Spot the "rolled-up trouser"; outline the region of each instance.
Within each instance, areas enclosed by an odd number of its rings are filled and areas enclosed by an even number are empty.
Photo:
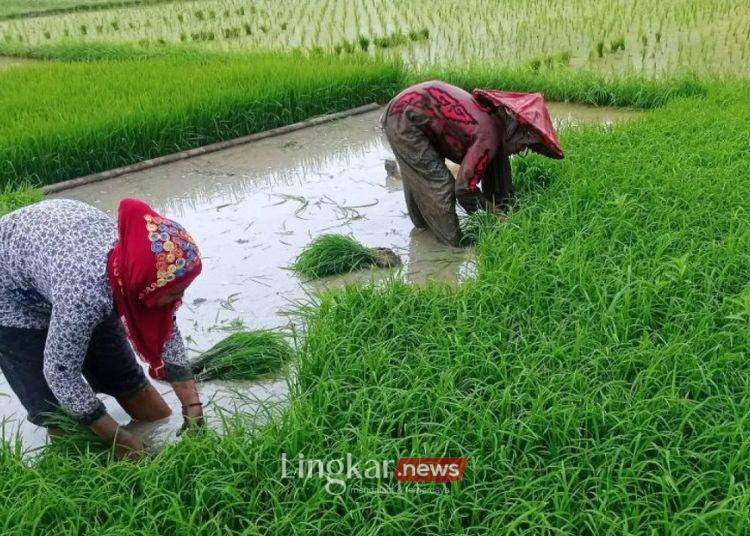
[[[441,242],[454,247],[461,247],[461,233],[456,212],[455,179],[445,164],[444,158],[434,147],[426,135],[409,119],[409,110],[404,113],[396,114],[385,113],[383,120],[383,128],[393,151],[400,169],[406,203],[410,218],[417,228],[429,228]]]
[[[43,372],[47,330],[4,327],[0,327],[0,368],[7,381],[28,413],[28,420],[39,426],[49,426],[48,418],[60,408],[60,403],[50,389]],[[150,384],[129,343],[119,318],[114,313],[94,328],[81,373],[94,391],[120,398],[128,396],[147,388]],[[89,424],[106,413],[105,407],[101,403],[98,409],[81,419],[85,424]]]

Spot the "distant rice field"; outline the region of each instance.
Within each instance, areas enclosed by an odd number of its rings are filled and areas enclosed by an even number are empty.
[[[0,19],[5,18],[18,18],[38,16],[47,13],[59,13],[65,11],[81,11],[99,9],[105,9],[118,6],[142,4],[152,4],[172,1],[176,2],[181,0],[2,0],[0,3]]]
[[[750,3],[725,0],[667,0],[658,3],[624,0],[601,2],[570,0],[552,3],[539,0],[509,0],[500,7],[490,0],[415,0],[408,2],[381,0],[314,0],[307,2],[279,2],[271,0],[209,0],[133,7],[0,22],[0,47],[24,46],[67,41],[140,41],[158,43],[190,43],[221,49],[319,49],[345,54],[361,51],[394,53],[411,63],[452,67],[470,62],[519,63],[542,69],[562,64],[599,72],[663,74],[688,70],[711,74],[750,74]]]

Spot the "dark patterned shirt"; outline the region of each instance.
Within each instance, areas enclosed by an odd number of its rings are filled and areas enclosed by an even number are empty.
[[[103,212],[82,202],[67,200],[47,200],[16,211],[0,219],[0,326],[48,330],[44,355],[44,374],[50,388],[61,404],[74,415],[84,417],[100,412],[102,404],[82,376],[82,368],[93,329],[112,314],[114,309],[112,293],[106,273],[107,256],[117,238],[116,224]],[[182,375],[188,365],[185,350],[179,331],[176,327],[171,338],[165,346],[163,360]]]
[[[429,138],[434,147],[446,158],[460,165],[460,170],[456,180],[456,192],[475,192],[485,170],[500,148],[502,141],[500,133],[502,128],[501,120],[489,110],[476,101],[471,94],[459,88],[440,81],[429,81],[409,87],[394,98],[388,110],[388,114],[398,114],[409,113],[411,121],[421,129]]]

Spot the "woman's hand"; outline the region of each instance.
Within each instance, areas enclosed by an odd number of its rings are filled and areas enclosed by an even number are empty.
[[[199,402],[182,407],[183,423],[178,433],[178,436],[187,430],[192,428],[203,427],[205,424],[205,420],[203,414],[202,404]]]
[[[92,423],[90,427],[101,439],[110,444],[114,444],[114,451],[116,459],[125,460],[138,460],[146,455],[146,446],[142,440],[119,426],[117,422],[109,415],[107,413]]]
[[[187,380],[172,383],[173,388],[182,405],[183,424],[178,434],[179,435],[189,428],[200,427],[205,424],[202,405],[198,392],[197,387],[194,380]]]

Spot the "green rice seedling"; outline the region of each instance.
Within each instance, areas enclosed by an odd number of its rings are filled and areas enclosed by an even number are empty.
[[[199,31],[201,32],[192,33],[191,36],[192,40],[196,42],[201,42],[212,41],[215,39],[215,35],[213,31]]]
[[[361,244],[352,237],[338,234],[323,234],[314,239],[299,255],[293,264],[292,269],[302,276],[312,279],[351,272],[372,266],[389,267],[397,266],[401,261],[390,250],[369,248]]]
[[[391,46],[400,46],[406,44],[409,40],[407,35],[398,32],[394,32],[389,36],[391,41]]]
[[[598,58],[603,58],[604,56],[604,51],[605,43],[602,41],[598,41],[595,46],[596,53]]]
[[[625,49],[625,38],[623,37],[618,38],[618,39],[611,41],[610,46],[610,53],[614,53],[618,51],[624,51]]]
[[[113,452],[113,446],[106,443],[94,433],[91,429],[64,412],[59,411],[46,416],[47,423],[53,428],[51,443],[46,447],[45,455],[60,455],[68,457],[93,456],[104,462]]]
[[[241,28],[227,28],[223,30],[223,34],[225,39],[236,39],[240,37],[242,30]]]
[[[517,68],[489,67],[481,65],[468,65],[459,69],[427,69],[412,74],[409,78],[410,83],[435,79],[442,79],[469,90],[478,87],[502,87],[507,90],[528,92],[543,91],[548,101],[567,101],[602,106],[625,106],[637,108],[655,108],[679,98],[693,96],[705,96],[707,89],[706,83],[691,75],[658,79],[642,76],[605,76],[571,70],[533,71],[527,67]]]
[[[742,534],[748,531],[747,450],[748,383],[750,361],[746,358],[750,315],[750,264],[746,217],[750,190],[747,145],[750,99],[744,82],[721,82],[704,94],[676,100],[636,122],[607,129],[571,129],[560,134],[569,158],[559,162],[553,185],[531,200],[523,192],[506,226],[477,244],[477,275],[457,285],[410,285],[396,280],[333,290],[299,313],[305,329],[286,408],[259,427],[187,439],[138,464],[102,464],[87,455],[74,460],[50,451],[36,460],[25,459],[19,449],[0,441],[0,528],[17,534],[169,534],[264,533],[380,534],[481,534],[502,531],[531,534]],[[405,456],[463,456],[469,460],[461,481],[408,488],[391,477],[372,479],[364,475],[364,460],[393,461]],[[345,464],[349,454],[363,475],[346,479],[346,488],[334,488],[315,468]],[[297,478],[295,469],[300,459],[313,460],[311,478]],[[643,82],[651,102],[655,86]],[[532,74],[548,83],[546,72]]]
[[[18,187],[13,187],[6,185],[0,191],[0,217],[5,215],[19,208],[42,200],[43,196],[40,190],[32,188],[22,185]]]
[[[48,31],[44,31],[43,34],[45,38],[45,39],[49,40],[51,37],[51,33]]]
[[[439,32],[442,38],[419,47],[405,47],[397,54],[412,65],[446,66],[479,60],[507,64],[508,57],[527,64],[542,37],[542,51],[568,48],[576,53],[576,64],[590,62],[584,66],[602,73],[644,71],[652,75],[692,69],[748,74],[747,62],[735,61],[746,48],[746,21],[750,15],[749,7],[735,3],[729,20],[721,17],[719,4],[713,0],[697,16],[691,11],[675,10],[672,1],[655,5],[650,20],[669,21],[669,30],[658,27],[659,41],[663,32],[670,31],[678,54],[661,61],[658,56],[665,51],[653,51],[654,62],[594,61],[598,57],[604,59],[609,52],[610,40],[597,57],[596,42],[602,35],[638,39],[645,32],[653,33],[636,3],[617,0],[605,3],[585,3],[581,0],[572,0],[553,10],[554,15],[539,2],[504,17],[501,24],[491,24],[492,17],[478,21],[469,14],[493,9],[485,0],[468,0],[459,11],[454,0],[442,0],[437,3],[419,0],[410,8],[411,3],[395,3],[388,10],[374,9],[371,2],[346,3],[346,7],[324,0],[302,3],[271,3],[264,1],[260,12],[267,26],[272,21],[294,21],[295,31],[282,35],[270,31],[243,45],[277,49],[332,47],[332,28],[350,28],[354,36],[359,34],[388,36],[378,48],[394,48],[400,45],[389,37],[399,21],[413,29],[403,34],[410,43],[429,41],[430,30]],[[171,24],[178,10],[171,4],[159,9],[128,10],[124,16],[137,22],[127,39],[134,41],[147,37],[176,41],[180,31]],[[201,11],[207,19],[209,10],[228,21],[253,11],[253,6],[218,0],[207,0],[200,8],[192,7],[190,12]],[[20,32],[29,43],[39,44],[47,41],[39,24],[32,19],[17,19],[12,23],[24,28]],[[95,17],[82,15],[59,17],[74,26],[84,21],[93,29],[98,22]],[[4,10],[24,10],[25,1],[7,0],[0,5],[0,19]],[[32,4],[76,5],[77,0],[35,0]],[[480,46],[470,38],[479,32],[494,44],[491,48]],[[726,35],[721,46],[715,46],[707,35]],[[589,59],[579,57],[591,44],[593,53]],[[123,35],[108,35],[104,32],[101,38],[122,40]],[[564,32],[559,24],[560,19],[568,21]],[[207,30],[205,27],[191,27],[189,31]],[[51,30],[53,41],[61,32]],[[143,0],[136,3],[155,3],[150,0]]]
[[[358,43],[360,47],[360,48],[363,52],[367,52],[369,48],[371,41],[369,38],[364,35],[360,35],[358,38]]]
[[[245,34],[245,35],[250,36],[252,35],[252,28],[250,24],[248,23],[243,23],[243,27]]]
[[[346,109],[375,101],[386,102],[403,84],[403,71],[400,63],[358,54],[336,58],[329,55],[307,56],[269,52],[228,54],[202,52],[196,48],[109,45],[77,43],[56,43],[24,53],[36,58],[64,60],[49,62],[32,62],[9,69],[0,69],[0,85],[15,95],[0,101],[0,186],[12,183],[42,184],[72,178],[181,150],[276,127],[318,115]],[[213,31],[187,33],[192,41],[200,44],[216,38]],[[133,90],[123,93],[116,87],[129,87]],[[54,106],[54,116],[45,112]]]
[[[206,17],[204,12],[201,10],[196,10],[194,14],[195,18],[199,21],[204,21]]]
[[[83,24],[79,26],[79,30],[81,34],[82,35],[87,35],[88,31],[87,25]]]
[[[192,371],[199,381],[220,380],[254,380],[274,374],[278,374],[294,357],[294,351],[280,332],[264,330],[262,331],[245,331],[234,333],[218,343],[191,364]]]
[[[474,245],[486,234],[495,230],[498,226],[500,220],[498,216],[490,212],[480,210],[462,218],[460,225],[462,236],[462,244],[466,246]]]
[[[286,22],[282,22],[280,26],[281,30],[283,31],[287,30],[288,26],[288,23]]]

